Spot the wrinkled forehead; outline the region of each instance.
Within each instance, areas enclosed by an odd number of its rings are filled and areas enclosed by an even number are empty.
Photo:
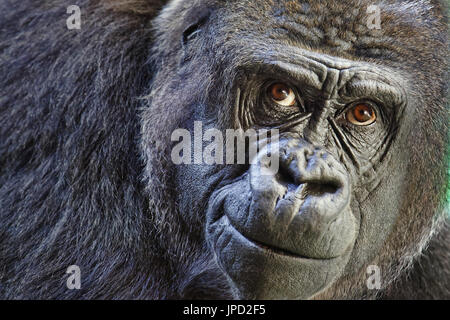
[[[220,9],[222,17],[232,18],[237,17],[240,24],[256,22],[261,26],[277,26],[278,24],[293,23],[325,32],[324,28],[332,27],[344,30],[350,29],[354,30],[358,25],[366,27],[373,13],[379,10],[381,19],[389,25],[396,23],[413,28],[419,27],[433,17],[431,13],[433,5],[427,0],[309,0],[233,0],[229,1],[210,1],[207,5],[211,8]],[[198,1],[197,6],[204,6],[206,2]]]
[[[278,0],[175,0],[168,5],[156,21],[156,29],[161,30],[156,41],[155,56],[170,57],[167,53],[185,50],[180,46],[183,33],[199,21],[207,21],[200,28],[202,32],[202,44],[194,46],[204,62],[209,59],[222,65],[233,66],[236,59],[241,63],[247,57],[259,56],[270,60],[270,57],[282,58],[291,54],[297,48],[317,54],[322,54],[351,61],[372,62],[381,66],[401,67],[404,71],[413,72],[421,60],[431,53],[418,51],[418,48],[433,47],[442,51],[443,45],[442,34],[446,33],[444,20],[436,8],[427,0],[404,1],[400,0],[349,0],[345,1],[325,0],[308,0],[302,1]],[[433,65],[421,66],[423,72],[432,71]],[[436,61],[431,58],[426,57],[428,61]]]
[[[421,33],[428,24],[429,10],[433,9],[428,1],[335,1],[331,0],[323,1],[260,0],[252,1],[238,0],[217,2],[217,6],[213,14],[215,25],[221,31],[214,34],[218,42],[224,43],[231,41],[246,43],[262,41],[268,45],[273,44],[287,44],[312,49],[333,54],[337,52],[343,56],[358,56],[372,58],[381,56],[401,60],[405,58],[401,48],[405,48],[404,43],[413,39],[417,42]]]

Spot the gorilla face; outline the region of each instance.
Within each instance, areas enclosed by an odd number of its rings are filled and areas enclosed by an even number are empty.
[[[270,170],[261,149],[254,162],[242,164],[211,165],[199,163],[175,166],[173,181],[177,188],[178,213],[192,229],[201,232],[200,241],[205,241],[223,273],[227,276],[236,297],[250,299],[310,298],[332,286],[340,278],[357,274],[377,256],[380,264],[391,262],[393,258],[380,253],[401,215],[406,213],[404,200],[410,187],[408,171],[414,147],[407,140],[418,119],[417,106],[421,100],[413,93],[414,80],[401,58],[402,49],[389,44],[391,26],[386,22],[382,30],[369,30],[366,25],[366,7],[359,12],[352,11],[340,19],[327,3],[321,3],[320,10],[309,4],[292,5],[282,0],[269,6],[263,1],[197,2],[198,7],[185,6],[176,1],[163,12],[156,24],[160,27],[164,25],[168,31],[159,35],[161,44],[154,54],[161,68],[154,83],[165,83],[164,87],[155,87],[150,95],[153,114],[172,112],[177,120],[170,130],[185,128],[193,132],[194,121],[202,121],[204,130],[214,128],[224,132],[228,129],[278,129],[277,143],[268,138],[267,144],[279,164],[278,170]],[[399,43],[406,36],[397,34]]]
[[[228,104],[242,110],[238,114],[247,114],[246,118],[255,120],[247,125],[254,127],[268,126],[280,128],[278,152],[279,170],[270,174],[262,167],[268,164],[261,161],[250,165],[224,182],[206,186],[213,192],[209,198],[206,237],[218,260],[219,264],[237,287],[239,296],[246,298],[308,298],[327,286],[342,273],[351,255],[362,256],[354,246],[360,228],[367,230],[371,225],[361,225],[361,216],[384,216],[385,212],[380,211],[379,199],[367,195],[386,177],[380,169],[384,165],[389,154],[397,152],[391,145],[396,136],[395,129],[398,125],[406,100],[400,78],[385,70],[363,63],[358,63],[321,54],[316,54],[280,43],[276,46],[283,49],[270,57],[262,50],[255,54],[265,55],[269,63],[262,62],[257,71],[234,85],[235,103]],[[275,90],[282,87],[287,100],[291,91],[296,102],[286,108],[277,98]],[[211,168],[204,168],[203,177],[212,176]],[[403,184],[399,181],[394,187],[401,192]],[[392,203],[391,214],[395,217],[396,204]],[[243,119],[236,119],[244,129]],[[192,175],[192,168],[184,168]],[[369,249],[378,249],[376,244]],[[253,65],[258,63],[257,56]]]

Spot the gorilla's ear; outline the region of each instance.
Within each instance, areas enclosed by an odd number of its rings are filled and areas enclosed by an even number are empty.
[[[185,25],[187,26],[184,31],[182,37],[182,42],[183,46],[185,46],[198,35],[201,31],[203,26],[210,16],[211,12],[209,8],[205,8],[199,11],[198,11],[193,15],[188,16],[185,21]]]

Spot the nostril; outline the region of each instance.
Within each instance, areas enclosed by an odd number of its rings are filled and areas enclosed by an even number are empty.
[[[304,187],[302,191],[302,193],[304,197],[305,198],[309,196],[313,196],[318,197],[328,193],[334,194],[338,191],[339,187],[338,185],[330,182],[325,183],[319,182],[320,183],[314,182],[306,182]]]
[[[318,181],[295,181],[295,179],[287,170],[282,167],[280,167],[278,172],[276,176],[277,181],[286,188],[286,193],[295,192],[301,184],[303,186],[300,192],[301,198],[305,199],[306,197],[311,196],[320,197],[326,194],[336,194],[343,185],[337,181],[330,180],[326,179]]]
[[[298,185],[298,183],[296,183],[295,179],[290,173],[284,166],[280,166],[276,175],[277,180],[281,185],[285,186],[288,191],[292,191],[296,189]]]
[[[322,179],[316,179],[312,177],[295,177],[291,172],[288,167],[280,166],[276,175],[276,179],[281,185],[285,186],[288,192],[297,190],[298,186],[304,185],[301,194],[305,197],[309,196],[309,195],[318,197],[327,193],[333,194],[337,192],[342,187],[342,183],[337,179],[331,179],[326,177],[322,177]]]

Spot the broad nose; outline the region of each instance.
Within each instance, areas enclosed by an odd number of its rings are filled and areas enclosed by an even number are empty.
[[[267,163],[259,162],[250,167],[250,180],[253,201],[246,222],[245,227],[251,238],[265,244],[299,255],[314,258],[327,258],[336,257],[344,253],[353,239],[355,221],[350,209],[350,179],[345,167],[329,153],[320,147],[315,147],[303,140],[298,139],[280,140],[279,153],[279,170],[267,176],[267,171],[260,169]]]
[[[286,145],[281,147],[280,151],[279,166],[279,172],[274,176],[280,184],[287,186],[287,192],[286,196],[289,198],[293,197],[302,202],[298,214],[309,215],[311,220],[310,224],[317,227],[331,221],[335,220],[338,214],[347,206],[350,199],[350,184],[348,175],[343,165],[327,152],[319,147],[315,147],[303,141],[291,141]],[[279,204],[280,210],[285,206],[284,199],[281,199]]]

